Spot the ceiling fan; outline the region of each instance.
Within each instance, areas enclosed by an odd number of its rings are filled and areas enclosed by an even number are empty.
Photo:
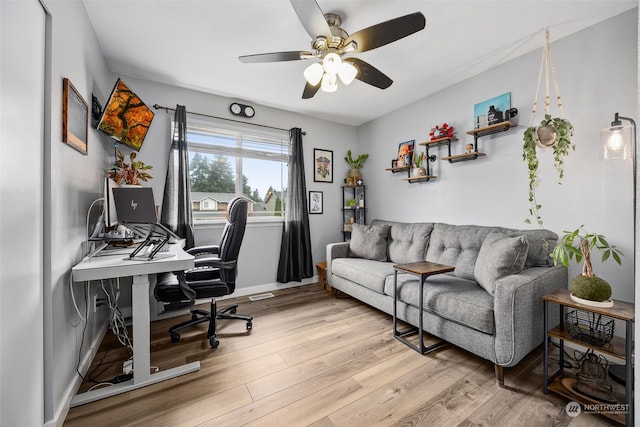
[[[322,62],[315,62],[305,69],[304,76],[307,81],[302,95],[303,99],[312,98],[319,89],[329,92],[337,90],[338,78],[345,84],[349,84],[354,78],[381,89],[387,89],[393,82],[389,77],[376,68],[366,62],[354,57],[342,57],[347,54],[365,52],[385,45],[410,35],[425,28],[425,16],[419,12],[403,16],[368,27],[350,35],[341,28],[341,16],[334,13],[324,14],[315,0],[290,0],[299,19],[311,38],[312,51],[289,51],[239,56],[239,60],[244,63],[254,63],[288,61],[308,59],[320,59]]]

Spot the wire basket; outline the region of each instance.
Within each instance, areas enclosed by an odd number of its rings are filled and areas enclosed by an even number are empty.
[[[567,332],[574,338],[596,346],[602,346],[610,342],[613,337],[615,323],[613,318],[599,314],[587,312],[580,310],[573,310],[565,315],[566,325]]]

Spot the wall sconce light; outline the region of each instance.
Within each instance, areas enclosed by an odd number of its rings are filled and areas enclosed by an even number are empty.
[[[611,126],[601,130],[601,141],[603,145],[604,154],[604,158],[608,160],[624,160],[635,157],[636,131],[636,125],[634,120],[630,118],[621,116],[617,113],[615,113],[614,121],[611,122]],[[632,126],[623,126],[622,120],[630,122]]]

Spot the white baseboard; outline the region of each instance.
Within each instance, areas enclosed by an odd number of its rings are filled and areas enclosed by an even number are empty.
[[[304,279],[300,282],[296,282],[280,283],[278,282],[243,288],[236,287],[234,293],[220,298],[218,299],[221,300],[251,295],[255,294],[284,289],[305,285],[316,283],[318,282],[318,276],[314,276],[308,279]]]

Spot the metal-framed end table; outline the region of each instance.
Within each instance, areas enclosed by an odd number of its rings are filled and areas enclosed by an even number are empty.
[[[608,308],[588,306],[572,300],[568,289],[560,289],[542,297],[544,313],[544,328],[545,332],[543,370],[543,391],[545,395],[550,391],[582,404],[592,404],[597,401],[587,400],[568,389],[564,386],[562,381],[567,375],[564,371],[564,353],[565,341],[590,349],[603,354],[625,360],[625,395],[624,402],[620,402],[620,406],[627,408],[623,413],[609,412],[603,412],[602,415],[619,423],[629,426],[634,425],[633,384],[633,333],[635,318],[635,305],[631,303],[614,300],[614,307]],[[625,322],[625,338],[614,336],[611,341],[603,345],[596,345],[571,335],[568,331],[565,318],[566,308],[581,310],[599,318],[602,315]],[[550,365],[549,361],[550,355],[549,345],[551,338],[559,339],[559,367],[554,373],[549,374]],[[560,324],[551,329],[549,322],[549,303],[553,303],[559,306]],[[604,401],[600,407],[606,409]]]
[[[425,345],[423,337],[423,323],[424,283],[428,276],[454,271],[455,267],[447,265],[426,261],[412,263],[394,265],[394,295],[393,318],[393,334],[394,338],[400,341],[414,350],[422,354],[425,354],[435,350],[448,343],[445,341],[440,341],[429,346]],[[397,276],[399,271],[415,275],[420,277],[419,296],[419,318],[418,327],[412,327],[403,331],[398,330],[397,307],[398,296],[397,287]],[[419,347],[405,339],[405,336],[419,334]]]

